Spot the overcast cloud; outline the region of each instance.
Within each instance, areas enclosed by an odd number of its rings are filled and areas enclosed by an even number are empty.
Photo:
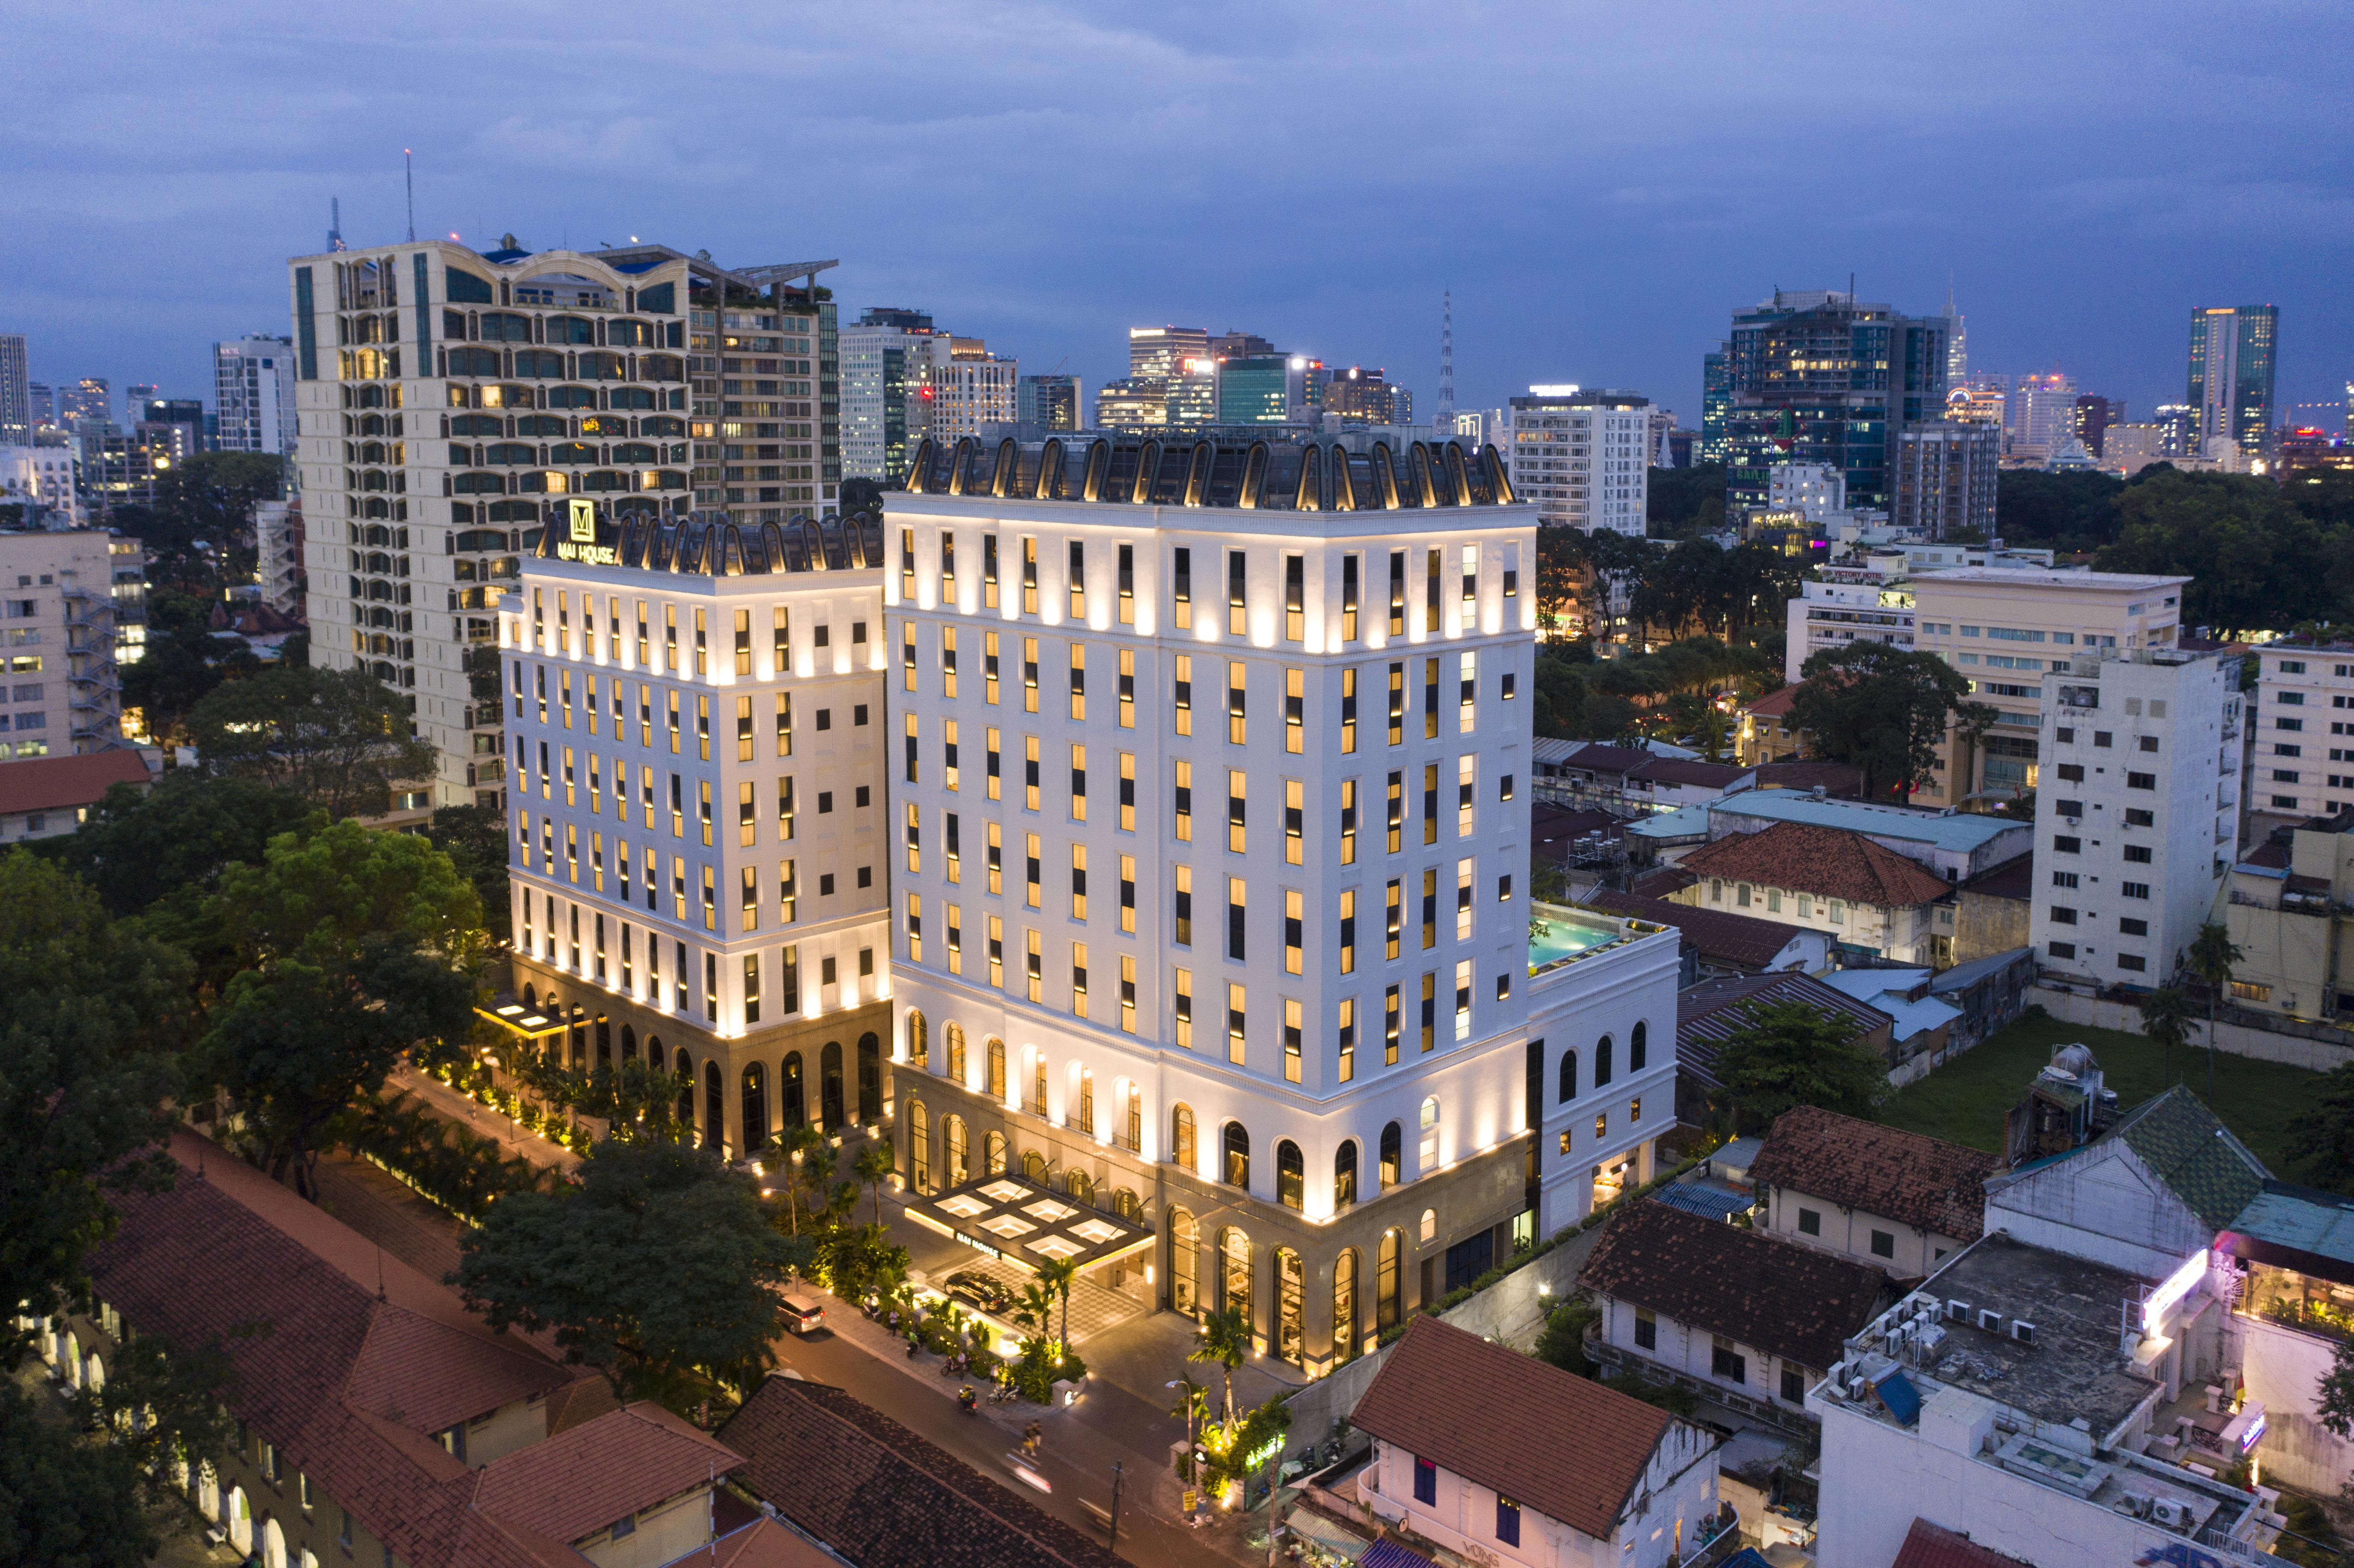
[[[1697,422],[1699,361],[1732,310],[1775,287],[1846,286],[1914,312],[1938,309],[1951,271],[1978,369],[2073,371],[2084,389],[2128,397],[2136,415],[2181,396],[2188,312],[2198,303],[2281,305],[2280,401],[2338,403],[2354,362],[2347,281],[2354,256],[2354,6],[2337,4],[831,4],[34,5],[0,5],[8,108],[0,133],[0,330],[28,333],[35,379],[100,374],[209,398],[209,342],[286,325],[286,257],[322,249],[332,196],[355,246],[402,238],[401,148],[417,151],[417,228],[488,249],[509,231],[529,249],[654,239],[735,264],[832,257],[844,321],[869,303],[912,305],[1043,372],[1062,366],[1095,384],[1125,371],[1125,327],[1160,322],[1252,330],[1332,362],[1386,366],[1427,411],[1437,389],[1440,291],[1455,291],[1458,404],[1488,407],[1534,380],[1634,387]]]

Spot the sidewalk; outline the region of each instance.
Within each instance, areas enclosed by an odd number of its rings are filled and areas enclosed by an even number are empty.
[[[440,1116],[477,1135],[496,1140],[505,1151],[530,1160],[534,1164],[568,1172],[581,1161],[578,1153],[523,1128],[512,1118],[482,1104],[403,1061],[388,1075],[385,1086],[397,1093],[405,1093],[427,1105]]]

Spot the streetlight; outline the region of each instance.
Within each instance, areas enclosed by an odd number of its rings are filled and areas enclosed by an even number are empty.
[[[1173,1391],[1182,1386],[1186,1391],[1183,1399],[1188,1425],[1187,1455],[1192,1470],[1185,1494],[1193,1503],[1186,1510],[1189,1525],[1198,1523],[1198,1504],[1202,1485],[1203,1457],[1196,1444],[1195,1423],[1199,1403],[1190,1377],[1167,1382],[1165,1387]]]

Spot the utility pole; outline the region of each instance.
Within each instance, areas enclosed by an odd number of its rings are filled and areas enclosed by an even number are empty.
[[[1110,1513],[1108,1551],[1116,1551],[1124,1463],[1115,1460],[1115,1476]]]
[[[1268,1547],[1267,1552],[1267,1568],[1274,1568],[1278,1559],[1278,1546],[1275,1533],[1277,1500],[1280,1487],[1280,1476],[1283,1460],[1282,1447],[1278,1442],[1276,1453],[1269,1461],[1267,1522]]]

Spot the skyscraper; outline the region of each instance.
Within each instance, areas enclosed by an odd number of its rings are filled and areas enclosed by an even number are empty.
[[[928,431],[930,356],[928,339],[937,334],[929,313],[896,307],[873,307],[841,332],[843,397],[843,460],[844,474],[895,485],[904,477],[908,450]]]
[[[1206,329],[1173,326],[1129,328],[1129,378],[1168,381],[1185,374],[1188,361],[1209,361],[1213,356]]]
[[[161,389],[156,384],[134,383],[125,388],[125,424],[135,424],[146,417],[146,405],[158,397]]]
[[[2074,435],[2095,459],[2105,458],[2105,433],[2109,428],[2127,421],[2125,401],[2094,395],[2082,395],[2075,399],[2073,427]]]
[[[2270,449],[2274,415],[2274,362],[2278,306],[2265,305],[2194,309],[2191,318],[2187,403],[2197,412],[2195,455],[2212,456],[2207,443],[2218,438],[2228,440],[2248,457],[2261,456]]]
[[[1734,314],[1728,350],[1727,510],[1766,504],[1769,469],[1781,462],[1823,463],[1844,471],[1850,505],[1884,511],[1891,504],[1894,440],[1905,428],[1944,416],[1947,337],[1943,319],[1905,317],[1885,304],[1860,302],[1851,292],[1777,291],[1770,300]]]
[[[1084,423],[1084,397],[1080,378],[1068,374],[1021,376],[1017,384],[1016,417],[1019,423],[1050,431],[1077,430]]]
[[[1946,382],[1949,388],[1962,385],[1967,380],[1967,360],[1965,317],[1956,309],[1950,280],[1944,317],[1947,332]]]
[[[112,421],[111,384],[106,377],[84,377],[64,395],[64,418],[69,425],[109,423]]]
[[[27,338],[20,334],[0,334],[0,446],[30,446],[34,426],[27,368]]]
[[[1901,529],[1914,530],[1925,540],[1943,540],[1974,529],[1982,540],[1995,535],[1997,487],[2001,441],[1999,430],[1982,423],[1961,421],[1933,421],[1900,433],[1893,522]]]
[[[2037,466],[2051,461],[2074,434],[2076,387],[2072,376],[2056,372],[2019,376],[2010,389],[2004,421],[2007,452],[2016,461]]]
[[[983,339],[935,334],[924,344],[928,351],[928,433],[934,440],[951,444],[960,437],[977,435],[982,424],[1013,422],[1016,414],[1017,360],[989,355]]]
[[[1723,463],[1726,457],[1726,423],[1731,399],[1731,378],[1728,346],[1721,342],[1717,349],[1703,355],[1702,411],[1699,461],[1703,463]]]
[[[293,344],[288,337],[249,334],[238,341],[216,343],[214,349],[219,450],[292,455],[296,443]]]
[[[1302,384],[1307,361],[1301,357],[1270,354],[1224,359],[1217,366],[1216,397],[1216,423],[1223,425],[1278,423],[1299,418],[1303,407]]]

